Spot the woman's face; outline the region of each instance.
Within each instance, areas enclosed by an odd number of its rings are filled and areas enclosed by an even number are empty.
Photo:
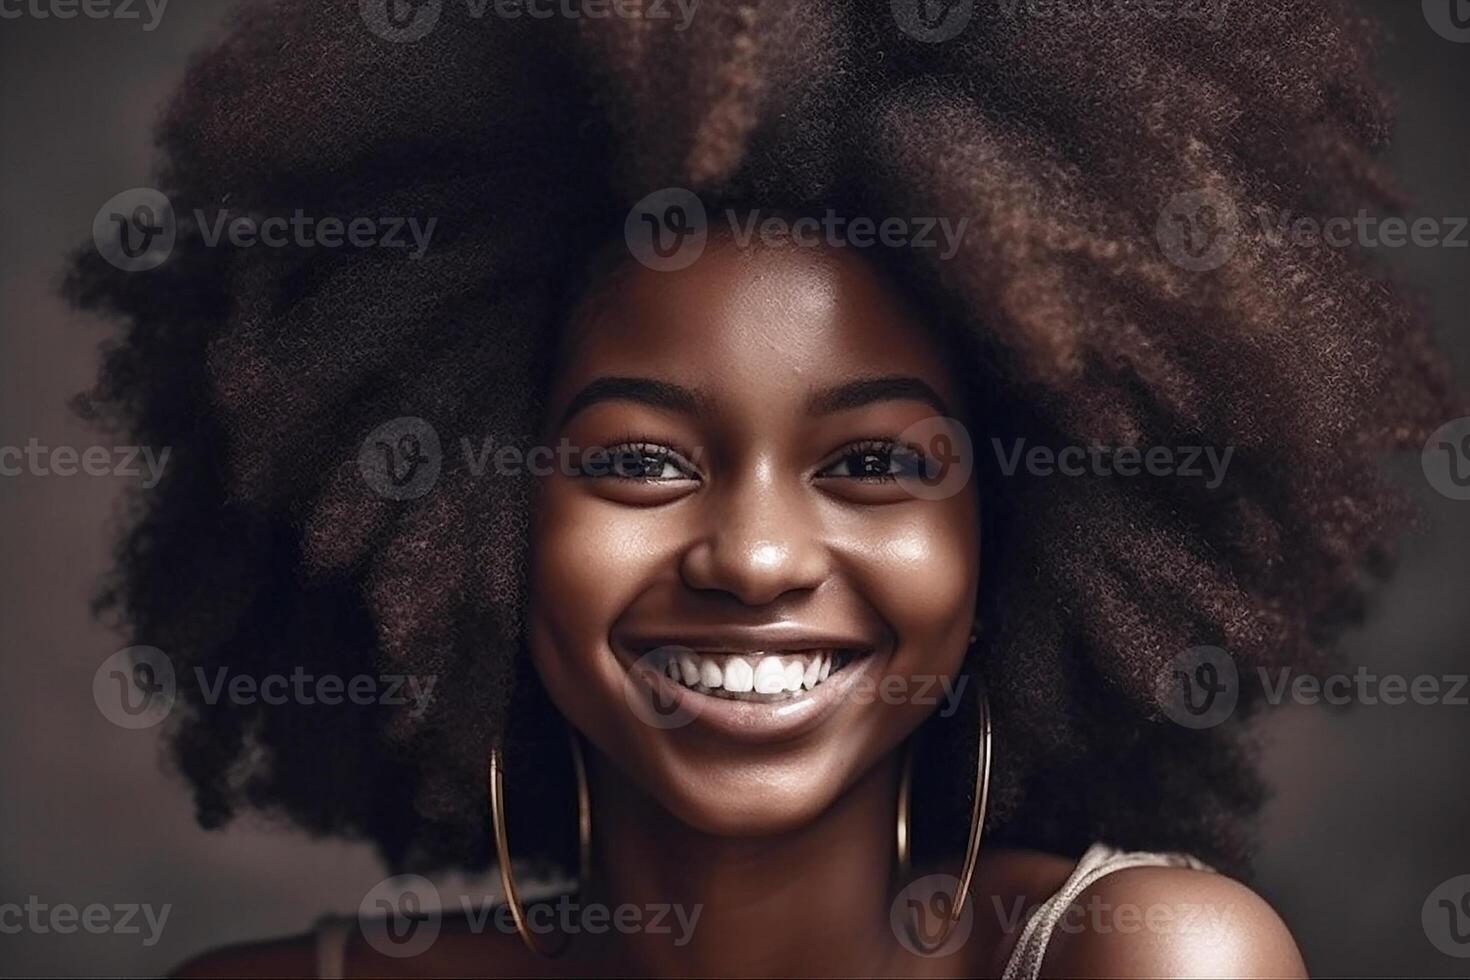
[[[681,272],[634,268],[608,282],[570,328],[550,395],[545,442],[574,463],[543,479],[533,547],[531,645],[537,669],[557,707],[605,758],[685,823],[715,834],[772,834],[811,822],[944,702],[942,692],[960,668],[973,624],[979,565],[978,503],[969,481],[930,493],[916,476],[913,454],[896,444],[902,434],[927,452],[956,434],[939,419],[960,414],[960,392],[931,333],[880,275],[853,251],[717,246]]]

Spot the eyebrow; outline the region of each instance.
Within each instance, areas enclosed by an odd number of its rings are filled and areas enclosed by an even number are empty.
[[[633,401],[684,414],[698,415],[707,407],[708,399],[702,393],[672,382],[640,377],[611,376],[597,379],[583,388],[570,400],[560,419],[562,426],[581,411],[600,402],[622,400]],[[919,401],[929,405],[942,415],[950,414],[946,403],[932,387],[917,377],[899,375],[862,378],[817,391],[807,401],[807,412],[813,415],[823,415],[860,407],[882,401],[899,400]]]
[[[564,426],[575,415],[594,404],[607,401],[625,400],[634,401],[685,414],[699,414],[707,401],[701,394],[675,383],[640,377],[609,376],[597,379],[580,390],[571,400],[561,416],[560,424]]]
[[[950,415],[947,404],[932,387],[917,377],[901,375],[890,375],[864,378],[842,384],[817,392],[808,401],[808,411],[812,414],[826,414],[855,408],[882,401],[897,400],[921,401],[929,405],[942,415]]]

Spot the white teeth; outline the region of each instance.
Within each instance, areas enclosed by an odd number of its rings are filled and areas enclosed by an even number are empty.
[[[701,674],[700,668],[694,656],[690,653],[680,653],[677,658],[684,685],[691,687],[699,681]]]
[[[765,697],[796,694],[813,689],[849,660],[839,652],[826,650],[786,651],[780,654],[760,652],[747,657],[726,653],[704,654],[685,648],[669,652],[659,666],[660,672],[675,682],[704,693],[714,693],[721,696],[746,695]]]
[[[792,692],[801,691],[803,677],[805,672],[801,660],[794,658],[785,663],[783,673],[783,689]]]
[[[825,655],[819,655],[813,659],[808,663],[801,679],[801,686],[808,690],[812,689],[819,681],[819,675],[822,662],[826,659]]]
[[[707,657],[702,659],[699,669],[699,682],[704,686],[710,689],[721,689],[723,685],[723,672],[721,666],[712,658]]]
[[[760,658],[754,670],[754,689],[756,693],[765,694],[772,694],[779,693],[787,689],[785,678],[785,670],[782,662],[779,657],[766,655]],[[793,662],[799,669],[799,663]]]
[[[732,693],[745,693],[753,690],[753,670],[749,663],[742,658],[734,657],[726,664],[724,671],[723,689]]]

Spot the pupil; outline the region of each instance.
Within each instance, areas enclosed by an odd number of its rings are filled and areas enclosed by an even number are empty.
[[[639,451],[628,451],[618,454],[617,464],[621,475],[632,478],[644,478],[660,473],[662,466],[662,461],[654,455]]]
[[[863,475],[886,475],[889,469],[885,453],[870,451],[861,455],[861,470]]]

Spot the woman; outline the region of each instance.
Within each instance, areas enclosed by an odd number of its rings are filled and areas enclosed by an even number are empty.
[[[315,832],[373,840],[395,872],[499,868],[505,900],[493,923],[450,915],[413,955],[340,920],[293,939],[216,951],[182,967],[181,975],[1302,975],[1303,964],[1281,919],[1242,883],[1260,791],[1239,726],[1261,698],[1260,668],[1312,666],[1361,610],[1363,568],[1377,558],[1399,508],[1374,471],[1384,450],[1417,444],[1447,416],[1444,380],[1422,324],[1354,254],[1273,242],[1254,214],[1349,214],[1389,198],[1372,157],[1387,124],[1359,28],[1338,6],[1236,2],[1226,23],[1046,7],[707,3],[682,21],[651,2],[533,16],[518,7],[264,4],[250,8],[192,70],[162,123],[160,186],[180,219],[172,255],[141,275],[81,255],[70,285],[79,303],[120,314],[126,326],[84,408],[174,452],[179,463],[136,513],[109,596],[139,637],[182,664],[173,748],[206,827],[256,807]],[[272,705],[211,699],[193,677],[293,672],[395,675],[433,685],[426,701]],[[420,257],[376,237],[252,247],[216,237],[217,220],[301,213],[435,228]],[[688,929],[588,928],[588,909],[673,910]],[[527,883],[551,874],[573,879],[566,893],[531,902]]]

